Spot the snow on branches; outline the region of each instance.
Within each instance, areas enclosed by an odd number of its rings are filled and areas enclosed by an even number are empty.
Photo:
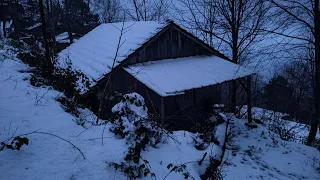
[[[129,178],[133,179],[141,177],[141,175],[154,177],[156,175],[150,171],[150,166],[147,160],[143,160],[141,156],[141,151],[145,149],[147,146],[156,147],[157,143],[164,142],[163,134],[164,130],[159,127],[153,122],[148,118],[148,110],[145,104],[144,99],[142,96],[136,93],[131,93],[123,96],[122,100],[112,108],[113,116],[111,120],[112,124],[110,131],[121,137],[126,139],[126,144],[128,145],[128,149],[127,154],[124,159],[126,161],[120,164],[114,163],[109,164],[116,169],[121,169]],[[143,161],[139,161],[142,159]]]

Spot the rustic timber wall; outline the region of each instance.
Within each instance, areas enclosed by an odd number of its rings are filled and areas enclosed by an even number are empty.
[[[123,64],[126,65],[130,65],[143,62],[160,60],[165,59],[194,56],[197,55],[208,55],[212,54],[210,51],[199,44],[171,26],[168,26],[164,31],[160,33],[139,49],[128,58]]]
[[[190,108],[197,108],[199,109],[206,105],[206,103],[219,104],[224,104],[229,107],[230,101],[230,93],[229,89],[232,82],[228,81],[217,85],[209,86],[196,89],[187,90],[184,94],[173,96],[164,97],[164,117],[169,116],[178,111]],[[123,94],[134,92],[136,92],[143,96],[150,113],[155,114],[161,114],[161,99],[162,97],[137,80],[123,69],[120,68],[113,72],[113,77],[117,78],[112,78],[110,84],[107,89],[109,95],[114,94],[115,91],[120,92]],[[119,102],[119,99],[115,99],[113,100],[109,100],[105,102],[105,106],[102,112],[102,119],[106,119],[110,118],[112,114],[111,109],[115,104]],[[246,93],[239,83],[237,103],[240,104],[245,103],[246,99]],[[92,110],[95,112],[97,112],[99,102],[96,97],[97,93],[92,93],[92,96],[87,97],[90,99],[90,104],[93,104]],[[100,89],[104,89],[104,84],[106,84],[101,82]],[[93,109],[97,110],[95,111]]]
[[[149,112],[154,114],[160,112],[160,108],[161,96],[160,96],[143,84],[136,79],[122,68],[118,68],[112,73],[112,77],[107,88],[108,94],[109,95],[113,95],[116,91],[122,93],[122,95],[129,93],[136,92],[143,96],[145,100]],[[105,106],[103,109],[102,114],[101,112],[102,119],[107,119],[111,117],[112,113],[111,114],[111,109],[115,104],[119,102],[119,99],[115,98],[115,99],[110,101],[110,100],[105,101]],[[95,91],[97,92],[102,91],[104,88],[106,82],[104,82],[99,85],[99,90]],[[94,98],[97,100],[91,100],[91,102],[99,102],[97,98],[92,96],[91,95],[90,99]],[[91,93],[94,94],[98,94],[96,93]]]
[[[166,116],[171,114],[180,110],[187,109],[192,107],[199,108],[203,107],[208,101],[214,104],[228,104],[229,102],[228,94],[229,92],[229,82],[226,82],[221,84],[210,86],[204,87],[197,89],[187,90],[184,94],[173,96],[165,97],[165,114]]]

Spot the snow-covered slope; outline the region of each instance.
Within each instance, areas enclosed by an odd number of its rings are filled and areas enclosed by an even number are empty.
[[[223,169],[226,176],[225,179],[277,179],[281,180],[304,179],[320,179],[320,172],[315,170],[320,167],[320,154],[318,150],[314,148],[308,147],[302,144],[293,142],[281,141],[278,136],[273,136],[271,132],[261,125],[256,129],[249,129],[245,124],[246,121],[242,119],[238,119],[234,118],[233,133],[234,137],[229,145],[225,158],[225,165]]]
[[[1,60],[0,75],[0,81],[1,85],[0,94],[1,103],[0,104],[0,143],[10,137],[35,131],[51,133],[59,136],[71,142],[81,150],[87,159],[83,159],[79,152],[66,142],[58,138],[43,134],[34,134],[28,135],[30,145],[22,147],[21,151],[5,149],[0,152],[0,173],[6,180],[13,179],[81,179],[85,180],[90,179],[126,179],[126,177],[121,173],[108,166],[107,162],[120,162],[123,160],[127,146],[124,140],[116,138],[113,133],[109,132],[110,125],[102,126],[92,126],[86,129],[76,124],[73,116],[63,111],[59,104],[55,99],[61,93],[45,88],[36,88],[30,85],[28,80],[22,80],[29,76],[28,74],[17,72],[29,68],[16,60]],[[167,168],[168,163],[179,164],[191,161],[199,161],[207,150],[208,153],[215,151],[215,145],[205,151],[199,151],[194,148],[192,141],[193,134],[186,132],[181,131],[172,133],[175,140],[170,139],[158,149],[149,148],[143,157],[149,161],[151,166],[151,171],[156,173],[157,178],[161,179],[170,172]],[[191,175],[196,177],[203,168],[194,168],[191,164],[189,168]],[[173,173],[166,179],[182,179],[182,174],[177,174]],[[88,118],[92,117],[92,122],[95,119],[89,114]],[[102,137],[103,135],[104,141],[102,146]]]
[[[30,85],[28,80],[29,74],[17,72],[29,68],[13,56],[7,56],[8,52],[0,49],[0,142],[12,137],[35,131],[40,132],[51,133],[71,142],[83,152],[86,159],[70,144],[56,137],[46,134],[28,134],[29,145],[22,147],[20,151],[7,149],[0,151],[0,179],[12,180],[23,179],[35,180],[40,179],[74,179],[78,180],[97,179],[127,179],[124,174],[109,167],[106,162],[121,162],[126,154],[127,146],[124,140],[116,138],[109,130],[110,125],[102,126],[90,126],[86,129],[76,124],[73,116],[63,111],[59,104],[55,99],[61,93],[45,88],[36,88]],[[317,149],[299,144],[282,141],[277,136],[273,140],[265,128],[261,126],[257,129],[248,129],[244,124],[245,120],[233,119],[233,131],[235,136],[229,146],[223,171],[226,179],[319,179],[320,175],[313,164],[313,159],[320,154]],[[203,151],[195,150],[192,141],[193,134],[185,131],[173,132],[174,140],[169,137],[167,143],[161,144],[159,148],[147,148],[141,155],[150,162],[151,169],[156,175],[157,179],[162,179],[170,172],[167,168],[168,163],[172,163],[177,165],[187,163],[187,171],[196,179],[200,179],[199,174],[203,173],[205,167],[199,166],[198,162],[205,152],[213,155],[217,153],[217,146],[213,144]],[[183,174],[173,172],[165,179],[183,179]],[[86,111],[88,121],[94,121],[94,116]],[[104,140],[102,145],[102,137]],[[273,141],[277,141],[276,145]]]

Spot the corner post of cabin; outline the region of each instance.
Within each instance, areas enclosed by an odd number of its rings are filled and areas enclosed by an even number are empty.
[[[160,104],[160,116],[162,125],[164,125],[165,111],[165,97],[161,97]]]
[[[248,122],[251,123],[252,121],[252,101],[251,86],[251,75],[247,77],[247,112]]]

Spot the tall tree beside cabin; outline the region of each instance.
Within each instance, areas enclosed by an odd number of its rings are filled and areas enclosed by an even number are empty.
[[[208,44],[213,45],[213,39],[223,45],[228,52],[231,52],[229,56],[233,62],[239,64],[243,63],[246,59],[247,54],[250,54],[251,48],[258,39],[263,36],[261,29],[266,23],[266,1],[260,0],[180,0],[183,6],[188,9],[188,12],[191,13],[191,19],[184,17],[183,12],[180,18],[193,29],[200,30],[200,34],[204,34],[204,38]],[[237,94],[238,85],[237,80],[233,80],[231,86],[231,97],[230,101],[231,107],[231,111],[235,112],[238,99]]]
[[[43,64],[45,64],[44,69],[44,73],[46,73],[50,76],[52,73],[54,68],[51,60],[49,47],[48,40],[46,25],[46,23],[44,11],[43,0],[39,0],[39,6],[40,14],[42,25],[43,40],[45,48],[45,61],[47,61]]]
[[[304,46],[306,50],[313,49],[313,57],[310,62],[313,62],[314,70],[313,76],[314,82],[313,88],[314,102],[315,112],[310,112],[314,114],[314,118],[312,118],[310,123],[311,127],[308,138],[306,144],[311,146],[314,145],[319,124],[320,124],[320,11],[319,0],[293,0],[289,1],[279,0],[269,0],[274,6],[281,13],[277,14],[276,15],[280,23],[288,25],[289,22],[290,27],[294,27],[300,30],[300,33],[303,29],[305,33],[295,34],[288,34],[287,31],[280,32],[279,29],[281,28],[269,30],[268,31],[284,37],[289,38],[295,39],[304,42]],[[283,18],[279,18],[279,14],[286,16]]]
[[[82,33],[82,31],[84,31],[83,33],[86,33],[98,25],[99,18],[98,15],[93,14],[90,9],[89,4],[83,0],[65,0],[64,3],[64,16],[62,20],[63,21],[64,29],[66,29],[68,33],[70,41],[70,43],[73,43],[74,39],[72,34],[73,32]]]

